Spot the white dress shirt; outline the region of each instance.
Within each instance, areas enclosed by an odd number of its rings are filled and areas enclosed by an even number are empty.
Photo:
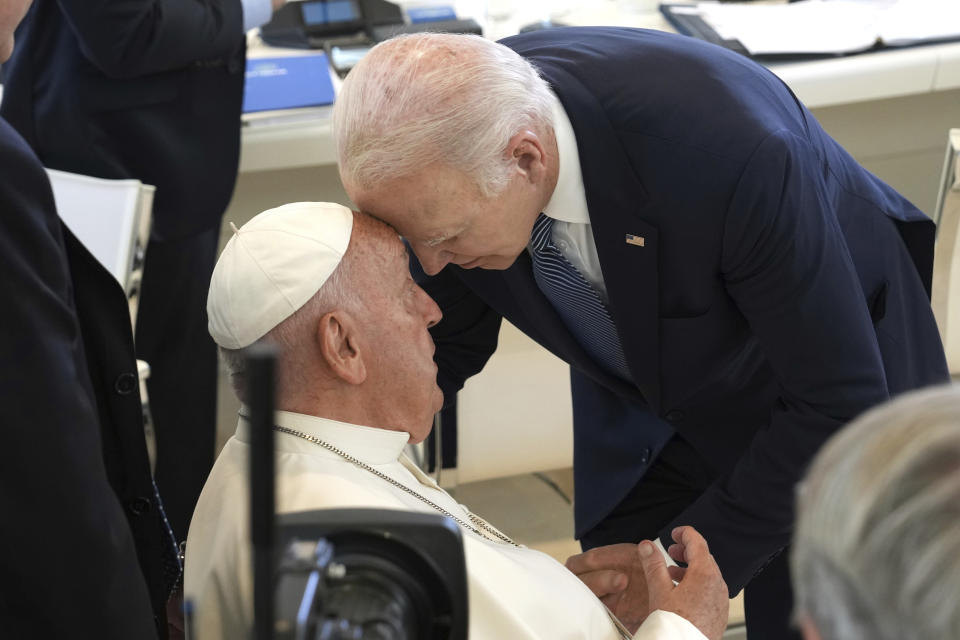
[[[578,148],[572,125],[558,98],[551,90],[554,130],[558,149],[559,169],[557,184],[550,200],[544,208],[543,213],[556,221],[553,226],[552,237],[554,243],[563,255],[597,291],[603,301],[607,303],[607,294],[591,226],[582,176]]]
[[[557,640],[574,639],[615,640],[621,637],[602,604],[577,577],[548,555],[523,547],[515,547],[462,529],[468,578],[469,636],[472,640]],[[247,478],[249,444],[248,425],[242,418],[234,436],[229,440],[212,469],[194,512],[186,546],[185,596],[192,601],[199,640],[243,637],[252,626],[252,589]],[[435,512],[432,507],[376,476],[312,442],[284,433],[276,434],[277,512],[288,512],[326,508],[366,507]],[[407,433],[359,426],[293,413],[277,412],[277,423],[330,443],[469,522],[469,513],[402,454],[408,439]],[[633,638],[637,640],[703,640],[704,636],[688,621],[670,612],[655,611]]]

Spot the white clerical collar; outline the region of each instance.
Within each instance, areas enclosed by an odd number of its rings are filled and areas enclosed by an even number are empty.
[[[317,438],[368,464],[377,465],[398,461],[409,439],[409,433],[362,426],[314,416],[277,410],[275,414],[276,424]],[[325,450],[306,440],[286,433],[278,432],[275,442],[277,451],[322,454]],[[248,408],[242,405],[236,435],[237,439],[249,443],[249,421],[244,417],[249,415]]]
[[[559,165],[557,185],[548,203],[543,210],[545,215],[559,221],[583,224],[590,224],[590,220],[585,195],[577,143],[572,125],[560,101],[551,90],[554,129],[558,151]]]

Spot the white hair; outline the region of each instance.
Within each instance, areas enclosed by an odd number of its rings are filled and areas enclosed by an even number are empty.
[[[483,195],[490,197],[500,192],[509,180],[510,159],[503,155],[512,136],[528,128],[539,135],[553,134],[552,96],[547,84],[530,63],[509,48],[478,36],[428,33],[395,37],[374,47],[349,73],[335,102],[333,116],[333,131],[342,179],[364,190],[380,182],[401,178],[437,162],[473,176]]]
[[[276,346],[278,362],[277,370],[278,380],[277,389],[288,388],[299,367],[301,351],[309,336],[315,329],[318,318],[335,309],[352,308],[358,303],[357,297],[350,295],[354,259],[348,250],[337,267],[320,288],[304,305],[253,344],[268,343]],[[229,376],[232,388],[241,401],[246,401],[246,349],[228,349],[221,346],[218,349],[221,362]]]
[[[960,634],[960,475],[960,391],[953,387],[941,387],[907,394],[862,416],[830,440],[816,458],[798,493],[798,519],[791,560],[797,615],[809,617],[825,640],[940,640]]]

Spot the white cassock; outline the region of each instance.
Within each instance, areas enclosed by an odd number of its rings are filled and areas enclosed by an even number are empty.
[[[618,640],[621,636],[604,606],[575,575],[547,554],[485,538],[461,527],[468,577],[469,611],[469,637],[473,640]],[[241,418],[235,435],[228,441],[212,469],[195,510],[187,538],[184,595],[193,603],[195,640],[246,637],[252,627],[252,586],[247,476],[249,448],[248,423]],[[437,513],[433,508],[395,486],[314,443],[289,434],[276,433],[277,511],[281,513],[327,508],[386,508]],[[467,510],[433,482],[402,453],[408,439],[407,433],[359,426],[293,413],[277,412],[277,424],[319,438],[367,464],[437,504],[464,521],[470,522]],[[692,624],[671,612],[654,611],[634,636],[635,640],[702,640],[706,639]]]

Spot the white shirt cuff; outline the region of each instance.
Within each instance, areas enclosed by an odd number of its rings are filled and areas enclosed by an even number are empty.
[[[244,32],[262,25],[269,21],[272,16],[272,7],[271,0],[241,0],[243,11]]]
[[[661,610],[656,610],[647,617],[634,636],[632,640],[707,640],[706,636],[690,622],[684,618],[674,613]]]

